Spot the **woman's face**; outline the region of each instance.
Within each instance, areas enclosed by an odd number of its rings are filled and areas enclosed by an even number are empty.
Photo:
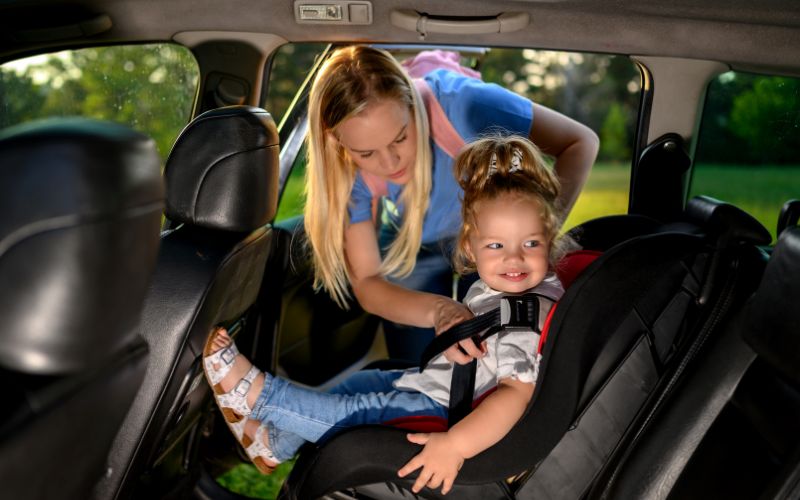
[[[337,129],[339,141],[359,168],[396,184],[405,184],[412,178],[416,161],[416,126],[412,115],[407,106],[395,100],[383,99],[370,104],[360,113],[342,122]]]
[[[508,293],[519,293],[537,285],[544,279],[549,268],[549,242],[544,233],[545,229],[540,216],[538,203],[529,197],[509,196],[501,196],[495,199],[480,201],[475,214],[475,226],[468,239],[467,249],[476,266],[480,278],[493,289]]]

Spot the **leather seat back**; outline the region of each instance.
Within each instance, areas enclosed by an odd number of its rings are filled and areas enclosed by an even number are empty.
[[[193,485],[201,471],[197,458],[197,447],[211,410],[209,392],[202,369],[201,356],[206,338],[215,325],[243,325],[242,334],[255,326],[255,321],[247,321],[257,297],[271,247],[271,228],[267,224],[276,214],[278,177],[278,134],[272,118],[265,110],[246,106],[233,106],[203,113],[187,126],[176,141],[165,167],[167,187],[167,216],[176,228],[163,233],[158,262],[143,314],[143,334],[150,348],[151,362],[143,386],[120,432],[109,466],[111,472],[98,489],[98,498],[145,498]]]
[[[0,317],[4,318],[0,338],[0,371],[5,411],[0,423],[0,477],[6,498],[87,498],[104,471],[105,459],[115,434],[144,376],[147,348],[138,335],[140,312],[157,255],[164,190],[154,141],[119,125],[80,119],[66,119],[29,124],[7,130],[0,137],[0,273]]]

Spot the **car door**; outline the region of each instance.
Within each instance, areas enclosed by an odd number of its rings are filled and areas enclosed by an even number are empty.
[[[268,67],[272,69],[267,101],[264,106],[280,120],[279,132],[281,141],[280,174],[281,202],[274,226],[276,251],[265,272],[265,281],[261,303],[265,310],[257,354],[262,359],[269,358],[275,372],[284,375],[297,382],[313,386],[328,386],[346,372],[359,369],[371,361],[386,357],[378,318],[364,312],[353,299],[348,310],[338,307],[325,292],[313,289],[313,274],[304,237],[302,211],[302,187],[305,168],[305,138],[307,130],[307,97],[311,82],[322,60],[330,53],[331,47],[321,47],[317,44],[297,44],[284,47],[273,56]],[[286,65],[303,65],[302,61],[312,63],[296,94],[283,112],[283,101],[287,100],[286,91],[279,86],[286,81]]]

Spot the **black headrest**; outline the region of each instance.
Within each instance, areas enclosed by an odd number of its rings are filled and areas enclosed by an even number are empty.
[[[150,138],[117,124],[77,119],[42,121],[5,130],[0,136],[0,297],[0,366],[30,373],[57,373],[80,369],[101,358],[134,335],[148,281],[157,255],[164,191],[155,144]]]
[[[770,258],[759,287],[745,310],[744,338],[757,353],[795,384],[800,385],[800,318],[797,308],[800,303],[800,227],[793,227],[785,230],[781,235]]]
[[[706,229],[710,234],[727,242],[737,241],[760,245],[768,245],[772,239],[771,234],[760,222],[744,211],[732,205],[707,196],[697,196],[688,201],[685,212],[688,219]]]
[[[172,220],[207,228],[238,232],[251,231],[265,224],[274,217],[277,207],[278,160],[279,144],[278,133],[271,115],[263,109],[247,106],[232,106],[206,112],[197,117],[180,134],[168,158],[165,170],[167,189],[167,217]]]

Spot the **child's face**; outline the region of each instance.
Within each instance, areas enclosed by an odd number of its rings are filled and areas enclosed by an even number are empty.
[[[480,278],[493,289],[508,293],[519,293],[539,284],[545,276],[549,268],[549,242],[546,238],[537,202],[529,198],[514,196],[502,196],[496,199],[481,201],[476,210],[475,229],[469,237],[467,250],[474,261]]]

